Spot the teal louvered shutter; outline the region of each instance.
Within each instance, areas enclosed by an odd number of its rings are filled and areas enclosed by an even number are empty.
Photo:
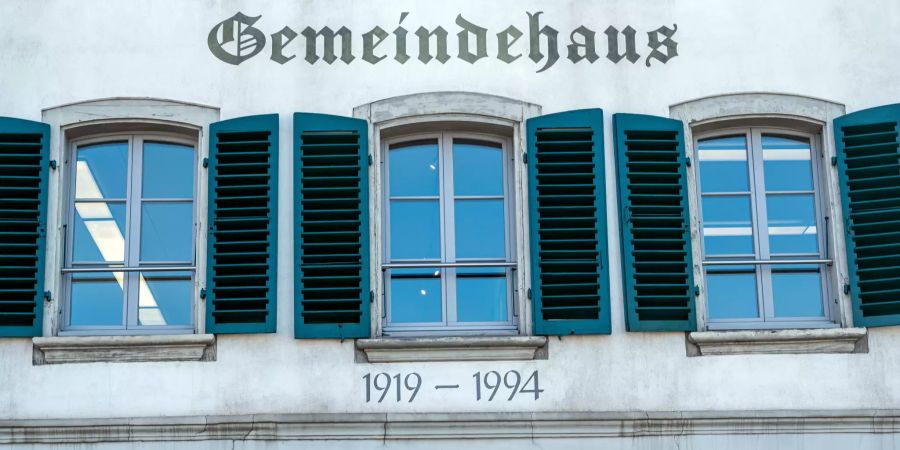
[[[849,270],[849,287],[852,299],[855,326],[883,326],[900,324],[900,144],[898,133],[900,126],[900,103],[860,111],[837,118],[834,122],[835,141],[846,236],[846,248]]]
[[[206,330],[211,333],[273,333],[276,329],[277,213],[278,133],[278,114],[239,117],[210,125],[208,210],[209,224],[207,263],[207,287]]]
[[[535,335],[610,334],[610,325],[607,244],[603,133],[603,113],[601,109],[586,109],[541,116],[527,120],[530,238],[533,318]]]
[[[629,331],[694,331],[696,325],[692,255],[683,125],[680,121],[661,117],[632,114],[614,114],[613,119],[614,137],[616,148],[624,291],[626,315],[626,326]]]
[[[41,336],[44,290],[44,276],[50,129],[47,124],[11,118],[0,117],[0,336],[9,337]]]
[[[368,129],[365,120],[311,113],[294,113],[294,137],[295,265],[295,334],[296,338],[364,338],[370,336],[370,313],[368,179]]]

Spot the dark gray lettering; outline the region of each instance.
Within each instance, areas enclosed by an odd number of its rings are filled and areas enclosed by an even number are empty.
[[[458,57],[467,62],[474,64],[479,59],[487,57],[486,42],[487,29],[476,25],[464,19],[461,14],[456,17],[456,24],[460,26],[461,30],[457,33],[458,39]],[[470,49],[469,35],[475,36],[476,53],[472,53]]]
[[[663,26],[655,30],[648,33],[649,41],[648,46],[651,50],[645,61],[647,67],[650,67],[650,59],[656,59],[664,64],[672,58],[678,55],[677,50],[677,42],[671,39],[677,30],[677,24],[673,24],[673,29]],[[666,52],[664,53],[658,50],[661,46],[665,46]],[[665,37],[661,42],[658,35],[662,35]]]
[[[376,64],[387,57],[384,55],[380,56],[374,55],[375,48],[380,44],[388,37],[388,33],[380,27],[377,26],[368,32],[362,35],[363,41],[363,60],[372,64]]]
[[[577,63],[586,58],[590,63],[594,63],[599,57],[596,52],[595,37],[595,32],[583,26],[581,26],[572,31],[570,38],[571,43],[567,46],[568,52],[568,57],[573,63]],[[576,35],[581,35],[584,41],[580,43],[576,41]]]
[[[522,37],[523,33],[512,25],[511,24],[508,28],[501,32],[497,33],[498,45],[498,59],[507,63],[511,63],[523,55],[520,53],[514,56],[509,53],[509,48],[517,42]]]
[[[262,16],[250,17],[239,12],[213,27],[208,36],[208,46],[213,55],[228,64],[237,65],[259,53],[264,48],[266,41],[265,35],[253,26]],[[234,51],[230,53],[224,46],[231,43]]]
[[[640,56],[635,50],[635,37],[636,31],[630,26],[626,26],[621,32],[625,37],[625,54],[619,53],[619,39],[618,41],[619,32],[615,27],[610,26],[604,31],[607,37],[608,49],[607,58],[614,63],[617,63],[626,57],[629,62],[634,63],[639,60]]]
[[[281,64],[284,64],[293,59],[296,55],[285,56],[283,52],[285,46],[297,37],[297,33],[287,26],[278,32],[271,35],[272,40],[271,59]]]
[[[440,26],[429,32],[425,27],[421,27],[415,32],[419,41],[419,54],[418,58],[422,63],[426,64],[434,58],[443,64],[450,58],[447,52],[447,31]],[[432,57],[430,48],[431,36],[435,36],[436,40],[436,55]]]
[[[529,55],[530,59],[535,63],[539,63],[544,59],[545,55],[541,52],[540,37],[542,35],[546,38],[547,44],[547,49],[546,62],[542,68],[537,71],[537,73],[543,72],[552,66],[559,58],[557,43],[558,31],[550,26],[540,27],[539,16],[544,13],[540,11],[533,14],[527,13],[529,17],[530,50]]]
[[[336,33],[330,28],[326,26],[317,32],[312,27],[307,27],[301,32],[306,40],[306,54],[305,59],[308,63],[313,64],[319,60],[316,43],[318,36],[322,36],[324,50],[322,58],[326,63],[331,64],[337,59],[334,49],[335,47],[335,36],[341,36],[341,59],[344,63],[348,64],[354,60],[352,53],[352,42],[350,30],[345,27],[341,27]]]

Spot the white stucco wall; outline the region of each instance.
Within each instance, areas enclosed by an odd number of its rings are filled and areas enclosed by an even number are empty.
[[[758,1],[680,0],[654,1],[414,1],[370,2],[345,0],[311,1],[64,1],[0,1],[0,115],[41,120],[41,109],[72,102],[111,97],[157,97],[220,107],[222,119],[267,112],[281,114],[279,225],[278,333],[274,335],[219,336],[216,362],[32,365],[31,339],[0,339],[0,419],[78,418],[328,412],[610,411],[900,408],[900,328],[870,329],[868,354],[841,354],[686,357],[684,333],[626,333],[616,251],[611,254],[612,335],[551,338],[549,360],[527,362],[484,362],[375,365],[354,363],[353,341],[300,341],[293,338],[293,282],[291,113],[298,111],[351,115],[355,106],[388,97],[419,92],[463,90],[495,94],[542,105],[544,114],[585,107],[603,107],[609,131],[612,112],[631,112],[668,116],[670,104],[708,95],[746,91],[786,92],[818,97],[845,104],[848,112],[900,100],[900,41],[894,34],[900,22],[900,2],[893,0]],[[389,58],[374,66],[362,61],[308,64],[302,60],[302,35],[289,48],[301,56],[282,66],[268,59],[269,50],[236,67],[212,57],[205,42],[211,27],[238,12],[263,16],[256,26],[270,34],[289,24],[298,33],[304,26],[346,26],[355,32],[354,51],[361,56],[360,34],[377,25],[392,31],[402,11],[409,11],[404,27],[443,25],[450,33],[450,55],[455,55],[456,14],[489,29],[488,58],[472,65],[453,57],[445,64],[422,64],[413,57],[403,66]],[[559,29],[562,59],[570,30],[582,24],[598,32],[599,61],[574,64],[564,58],[542,74],[526,55],[510,65],[497,61],[494,34],[512,24],[526,33],[516,46],[525,53],[529,12],[544,11],[542,22]],[[644,55],[647,31],[677,22],[678,56],[666,64],[612,63],[605,59],[605,27],[630,25],[638,30],[637,50]],[[475,402],[471,384],[474,371],[540,370],[541,398]],[[419,372],[427,383],[415,402],[366,403],[362,377],[369,372],[408,373]],[[607,166],[610,249],[619,249],[613,165]],[[428,389],[430,383],[461,383],[460,392]],[[607,130],[607,161],[613,161],[611,133]],[[413,34],[408,48],[415,55]]]

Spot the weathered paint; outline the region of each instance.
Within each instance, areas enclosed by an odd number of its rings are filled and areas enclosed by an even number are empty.
[[[415,1],[377,2],[183,1],[85,2],[8,0],[0,3],[0,87],[0,114],[40,121],[42,109],[72,102],[120,96],[164,98],[220,107],[222,119],[255,114],[280,113],[279,240],[282,249],[293,246],[291,114],[299,110],[350,116],[354,107],[388,97],[432,91],[472,91],[504,96],[540,105],[544,114],[593,106],[615,111],[669,116],[669,105],[713,94],[753,91],[796,93],[846,104],[848,112],[899,100],[900,42],[894,35],[900,4],[892,0],[849,2],[843,0],[727,2],[700,0],[633,3],[626,1]],[[285,250],[278,258],[278,330],[276,334],[219,336],[216,362],[33,365],[30,339],[0,339],[0,419],[56,419],[288,413],[410,412],[831,410],[900,409],[900,327],[869,329],[869,353],[686,357],[684,333],[625,333],[619,259],[610,260],[612,335],[552,338],[549,359],[527,362],[442,362],[369,365],[354,363],[354,342],[333,340],[300,341],[293,338],[293,255]],[[596,24],[598,33],[609,24],[630,24],[640,30],[676,22],[679,56],[664,64],[594,62],[560,63],[540,74],[526,57],[509,65],[490,57],[472,64],[453,58],[445,64],[410,62],[310,64],[298,59],[282,66],[262,55],[233,67],[211,56],[205,41],[212,26],[238,11],[259,16],[263,28],[341,25],[363,32],[376,25],[393,28],[401,11],[410,11],[410,25],[450,26],[457,13],[493,31],[512,24],[527,29],[527,12],[544,11],[543,17],[561,30]],[[415,370],[431,383],[456,382],[468,387],[459,392],[423,391],[415,402],[365,403],[363,376],[370,372],[407,373]],[[476,402],[470,385],[474,371],[540,370],[543,393],[539,401],[523,398]],[[619,448],[644,448],[658,445],[760,447],[798,443],[790,435],[779,438],[749,438],[740,445],[734,437],[648,438],[623,441]],[[614,166],[606,164],[609,249],[619,249]],[[893,435],[847,439],[843,446],[894,447]],[[812,434],[807,448],[841,444],[840,438]],[[614,161],[612,135],[606,132],[606,161]],[[552,444],[580,448],[587,442],[560,440]],[[262,443],[240,443],[236,448],[278,448]],[[341,448],[374,448],[379,443],[359,442]],[[214,440],[191,448],[218,448]],[[481,448],[493,448],[497,443],[480,442]],[[160,448],[136,443],[134,448]]]

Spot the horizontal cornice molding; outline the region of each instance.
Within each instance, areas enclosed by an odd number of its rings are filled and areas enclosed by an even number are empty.
[[[715,411],[693,412],[579,412],[489,413],[298,414],[101,419],[0,420],[0,444],[83,443],[154,441],[251,440],[354,440],[582,438],[756,434],[900,433],[900,410],[811,410],[807,411]]]

